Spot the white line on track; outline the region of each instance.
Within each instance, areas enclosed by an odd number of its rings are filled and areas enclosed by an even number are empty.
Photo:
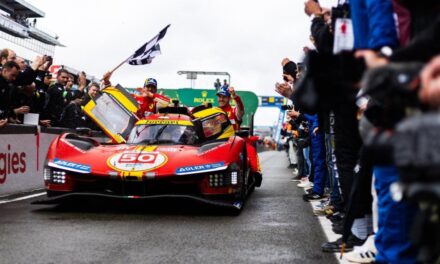
[[[18,201],[29,199],[36,197],[38,197],[46,194],[46,192],[41,192],[43,193],[38,193],[30,195],[25,196],[12,199],[6,200],[0,200],[0,204],[4,204]]]

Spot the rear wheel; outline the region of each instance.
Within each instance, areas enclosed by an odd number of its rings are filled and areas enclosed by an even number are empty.
[[[247,159],[246,146],[244,146],[243,151],[241,154],[242,158],[242,164],[240,173],[240,177],[239,181],[240,185],[240,190],[238,194],[237,195],[237,199],[234,205],[240,212],[245,203],[246,199],[247,196],[249,192],[248,187],[250,182],[249,171],[247,164]]]

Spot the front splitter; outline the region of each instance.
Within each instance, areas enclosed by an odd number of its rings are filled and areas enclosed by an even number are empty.
[[[229,208],[234,209],[240,211],[243,206],[243,202],[229,202],[217,201],[204,198],[196,196],[188,195],[184,195],[168,194],[162,195],[140,196],[124,196],[104,194],[94,193],[68,193],[59,195],[32,202],[32,204],[57,204],[67,200],[78,198],[104,198],[108,199],[129,200],[144,200],[167,199],[187,199],[199,202],[210,205]]]

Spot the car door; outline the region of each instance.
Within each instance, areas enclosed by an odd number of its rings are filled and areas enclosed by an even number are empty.
[[[106,87],[94,98],[86,104],[83,110],[115,143],[124,143],[133,127],[138,120],[138,118],[135,113],[138,111],[139,107],[136,101],[122,86],[118,85],[115,87]]]

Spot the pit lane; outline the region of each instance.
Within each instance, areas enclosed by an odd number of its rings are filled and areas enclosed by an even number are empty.
[[[284,152],[262,152],[260,158],[264,175],[263,185],[250,196],[242,213],[238,216],[230,216],[226,211],[190,201],[163,200],[138,204],[114,203],[110,204],[99,201],[84,200],[78,203],[63,206],[45,205],[31,205],[32,202],[42,198],[40,197],[8,203],[0,204],[0,249],[1,263],[338,263],[334,256],[320,251],[320,245],[326,240],[317,218],[313,216],[310,204],[302,201],[303,191],[290,182],[291,170],[287,169],[287,160]]]

